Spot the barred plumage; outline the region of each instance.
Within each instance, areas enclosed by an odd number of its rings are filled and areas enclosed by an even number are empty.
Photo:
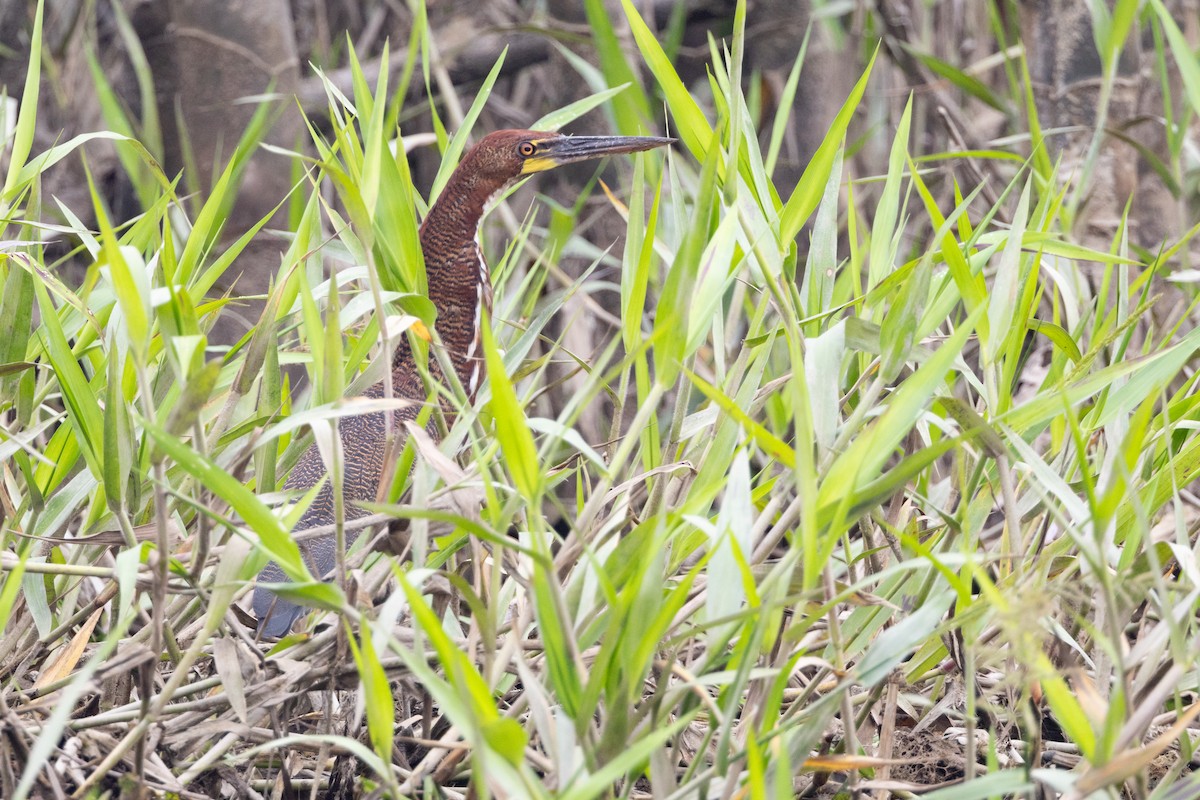
[[[436,330],[458,378],[473,398],[485,374],[479,347],[481,309],[492,307],[490,278],[477,241],[478,227],[489,200],[524,176],[565,164],[613,154],[635,152],[668,144],[675,140],[655,137],[570,137],[548,132],[509,130],[491,133],[466,153],[420,227],[420,239],[425,261],[430,298],[437,312]],[[387,420],[382,412],[344,418],[339,425],[344,467],[343,494],[346,521],[366,515],[357,503],[377,500],[387,451]],[[404,421],[414,421],[427,397],[407,336],[398,345],[393,362],[392,385],[394,396],[412,401],[412,405],[393,412],[392,432],[401,433]],[[288,633],[302,609],[258,587],[253,602],[261,636],[278,637]],[[285,483],[286,490],[310,489],[325,476],[325,467],[315,444],[305,452]],[[328,576],[336,562],[334,536],[325,536],[302,544],[301,549],[310,570],[316,576]],[[333,491],[328,481],[295,528],[301,530],[332,525],[336,519]],[[283,571],[272,562],[259,575],[261,583],[285,582]],[[429,372],[436,382],[444,379],[437,359],[429,358]],[[384,396],[383,382],[372,387],[365,395],[376,398]],[[348,544],[358,535],[347,532]]]

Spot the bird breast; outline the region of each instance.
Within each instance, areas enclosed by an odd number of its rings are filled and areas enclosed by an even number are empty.
[[[481,352],[482,316],[485,307],[490,317],[493,301],[493,293],[488,265],[483,257],[477,234],[475,251],[479,272],[476,284],[476,299],[473,326],[473,337],[467,352],[467,358],[471,366],[466,388],[470,399],[474,400],[484,373],[484,360]]]

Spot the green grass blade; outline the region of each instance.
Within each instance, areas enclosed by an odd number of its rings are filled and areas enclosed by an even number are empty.
[[[840,149],[851,119],[859,106],[878,53],[877,49],[859,80],[836,116],[821,144],[813,156],[780,214],[780,239],[785,242],[795,238],[803,224],[817,207],[829,177],[835,157]]]
[[[20,177],[32,148],[35,132],[41,76],[42,40],[44,8],[44,0],[38,0],[34,17],[34,22],[28,49],[33,54],[29,61],[20,107],[8,161],[8,169],[0,196],[6,204],[12,201],[16,192],[21,190],[24,185]]]
[[[703,161],[713,138],[713,131],[704,114],[683,83],[657,39],[648,27],[630,0],[621,0],[636,44],[646,63],[658,82],[676,124],[675,132],[695,159]]]
[[[630,90],[614,99],[613,109],[618,131],[625,135],[637,135],[643,133],[653,118],[651,102],[632,67],[627,60],[610,17],[610,11],[601,0],[585,0],[583,6],[591,32],[593,42],[599,61],[600,69],[609,87],[631,86]]]
[[[259,544],[272,560],[276,562],[292,581],[314,583],[313,576],[307,570],[297,545],[276,515],[252,492],[206,456],[200,453],[152,421],[140,418],[139,422],[164,454],[229,504],[258,536]]]
[[[471,106],[465,114],[463,124],[452,138],[443,156],[443,160],[429,194],[429,200],[432,205],[445,186],[465,149],[474,124],[487,101],[503,66],[508,51],[505,47],[482,84]]]
[[[502,357],[497,347],[488,314],[481,317],[482,346],[491,390],[491,406],[496,429],[496,438],[503,454],[506,467],[515,487],[528,502],[536,503],[542,492],[544,479],[532,433],[525,418],[524,412],[508,374]]]

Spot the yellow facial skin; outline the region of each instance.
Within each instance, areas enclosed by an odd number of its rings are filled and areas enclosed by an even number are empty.
[[[544,155],[539,155],[535,155],[526,159],[523,164],[521,174],[524,175],[532,174],[549,170],[559,166],[560,162],[552,157]],[[536,143],[541,150],[540,143]]]

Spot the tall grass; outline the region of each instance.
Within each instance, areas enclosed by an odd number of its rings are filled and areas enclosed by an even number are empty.
[[[954,161],[920,154],[911,140],[911,102],[898,120],[885,174],[847,182],[847,130],[864,101],[878,55],[867,66],[796,186],[773,178],[785,118],[758,132],[743,92],[746,6],[739,4],[730,41],[712,42],[708,99],[684,84],[633,2],[622,2],[633,48],[623,47],[597,2],[587,4],[606,89],[540,122],[554,128],[602,106],[619,132],[643,132],[662,103],[678,148],[634,157],[608,199],[629,226],[621,249],[597,252],[559,219],[551,229],[619,278],[557,287],[546,279],[561,248],[545,246],[532,216],[488,256],[498,285],[482,344],[491,376],[472,407],[458,386],[440,445],[413,427],[388,502],[373,506],[372,532],[400,523],[403,558],[374,554],[362,536],[339,585],[313,583],[289,534],[303,506],[276,489],[312,439],[325,444],[338,484],[337,418],[395,405],[353,398],[383,375],[393,343],[418,321],[433,326],[415,224],[429,200],[412,186],[387,78],[372,88],[357,70],[352,99],[330,87],[330,125],[313,135],[286,250],[256,329],[227,353],[208,348],[207,332],[229,299],[208,296],[254,232],[225,245],[220,224],[261,129],[254,125],[205,199],[189,207],[133,134],[156,135],[156,122],[110,119],[145,210],[133,220],[112,220],[93,186],[97,231],[64,206],[65,226],[50,227],[39,176],[87,139],[30,155],[40,74],[34,57],[8,152],[0,309],[0,659],[5,797],[116,792],[137,783],[159,792],[215,793],[237,779],[266,794],[283,773],[299,789],[352,778],[363,791],[394,797],[793,797],[803,792],[913,790],[908,729],[952,750],[969,784],[930,797],[1167,796],[1193,753],[1198,585],[1192,483],[1200,472],[1194,363],[1200,335],[1187,323],[1165,331],[1142,323],[1162,277],[1185,255],[1197,228],[1147,257],[1131,249],[1124,224],[1103,250],[1070,240],[1070,198],[1039,150],[996,147],[970,156],[993,161],[1008,181],[988,203],[981,187],[952,183]],[[305,632],[267,648],[237,604],[269,557],[298,581],[290,595],[314,609]],[[613,295],[621,317],[591,353],[569,352],[547,325],[571,300]],[[43,254],[46,234],[71,236],[89,269],[81,286],[64,285]],[[500,65],[449,130],[437,191],[465,148]],[[1200,111],[1185,41],[1155,1],[1162,56],[1182,65],[1189,116]],[[575,393],[561,409],[540,402],[555,361],[579,367]],[[586,442],[576,423],[600,403],[612,408],[608,439]],[[429,33],[419,16],[403,85],[420,65],[430,86]],[[1132,3],[1119,3],[1107,43],[1123,41]],[[303,366],[308,386],[294,394],[287,366]],[[1028,85],[1004,100],[1022,108]]]

